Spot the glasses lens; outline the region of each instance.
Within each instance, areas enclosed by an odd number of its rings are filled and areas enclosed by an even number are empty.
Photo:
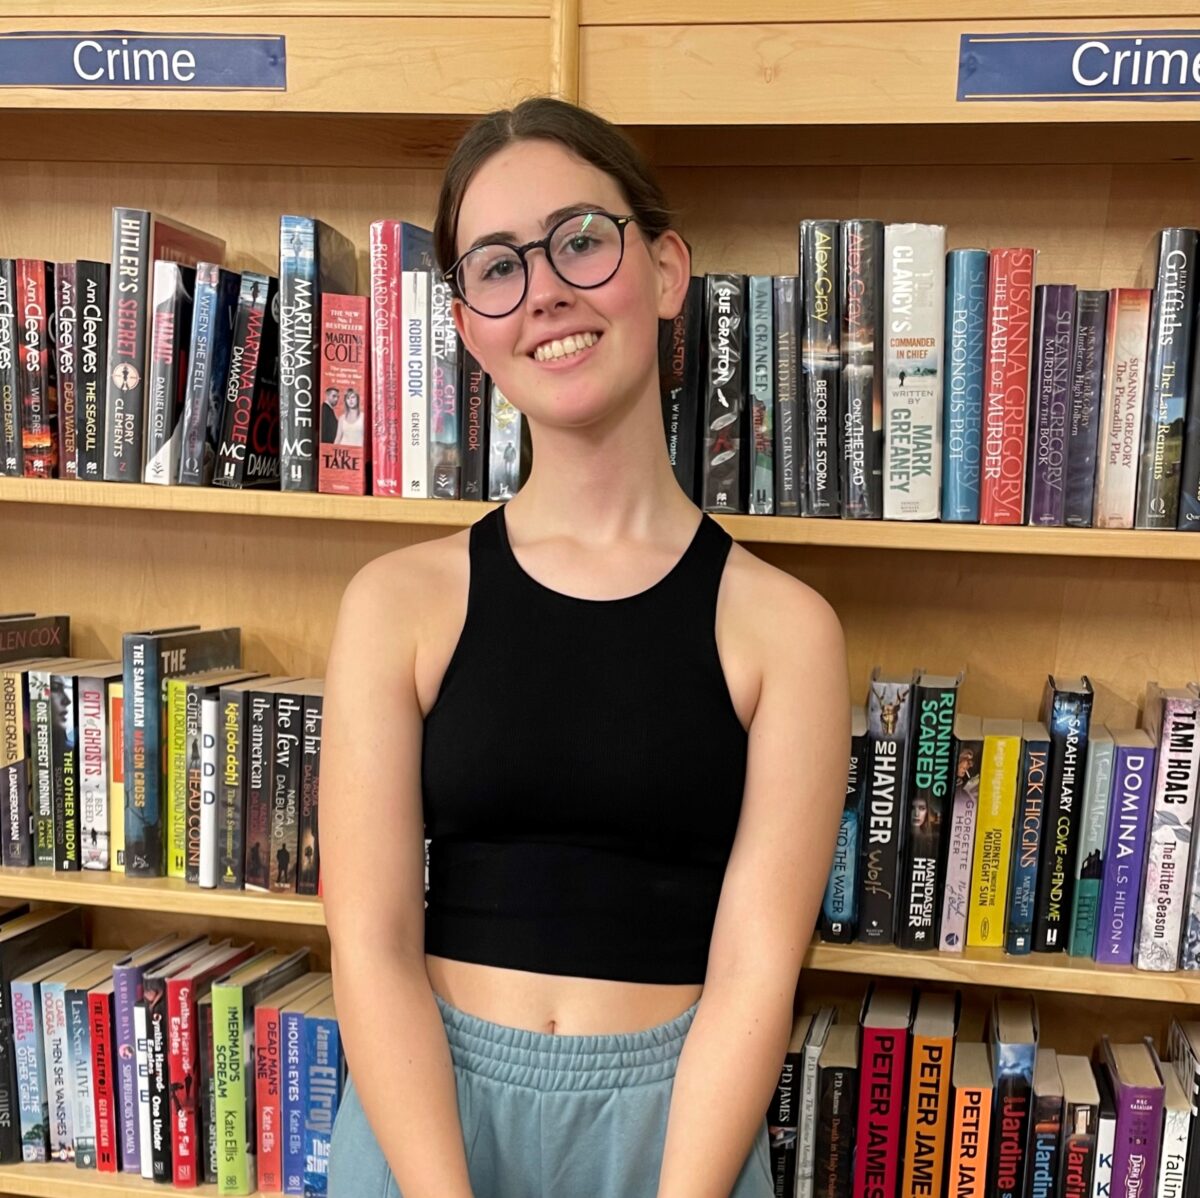
[[[562,277],[570,284],[581,287],[594,287],[606,282],[615,272],[620,264],[622,252],[622,240],[619,227],[612,218],[602,213],[586,213],[570,217],[556,228],[551,239],[550,254],[554,265]]]
[[[474,309],[485,315],[503,315],[514,309],[519,302],[524,288],[524,267],[520,258],[509,246],[495,243],[479,246],[464,258],[458,267],[458,285],[465,301]]]

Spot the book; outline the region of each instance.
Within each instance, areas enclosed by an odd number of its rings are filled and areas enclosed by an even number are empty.
[[[794,1198],[796,1190],[799,1152],[799,1128],[804,1067],[804,1046],[812,1021],[812,1014],[800,1013],[795,1018],[780,1073],[767,1114],[769,1158],[775,1198]]]
[[[844,518],[882,518],[883,414],[883,356],[880,343],[883,335],[884,267],[883,226],[881,221],[852,219],[840,222],[841,240],[839,259],[841,271],[841,370],[839,404],[839,427],[842,441],[840,491]]]
[[[1056,1183],[1060,1169],[1059,1155],[1063,1129],[1063,1089],[1056,1050],[1043,1046],[1037,1052],[1034,1067],[1030,1124],[1030,1134],[1025,1191],[1032,1198],[1056,1198]]]
[[[706,278],[705,309],[708,350],[705,383],[703,429],[701,440],[701,505],[706,512],[745,512],[741,483],[743,471],[743,434],[745,395],[744,365],[745,277],[737,274],[708,274]]]
[[[1022,754],[1018,785],[1018,802],[1012,854],[1005,936],[1005,951],[1014,955],[1032,952],[1034,916],[1040,850],[1043,834],[1047,776],[1050,751],[1050,735],[1044,724],[1026,720],[1022,726]]]
[[[774,276],[773,323],[775,342],[775,411],[773,415],[775,480],[775,514],[792,517],[800,515],[805,482],[806,438],[803,416],[799,356],[802,288],[800,275]],[[702,305],[696,323],[702,324],[705,310]],[[698,476],[693,494],[700,494]],[[703,305],[704,294],[702,289],[699,302]],[[696,405],[700,412],[701,396]]]
[[[1058,1054],[1057,1061],[1063,1096],[1062,1140],[1059,1148],[1060,1162],[1060,1182],[1062,1198],[1090,1198],[1096,1158],[1100,1097],[1091,1065],[1086,1057]]]
[[[976,828],[984,744],[982,722],[979,717],[959,713],[955,719],[955,768],[949,833],[946,842],[945,880],[940,922],[939,950],[959,953],[965,946]]]
[[[753,455],[750,471],[749,514],[773,515],[775,498],[774,461],[774,365],[775,343],[773,325],[773,278],[768,275],[755,275],[748,278],[748,402]]]
[[[296,869],[296,890],[298,894],[315,896],[319,893],[320,857],[318,823],[320,756],[323,715],[323,697],[318,684],[314,683],[313,692],[304,696],[303,704],[299,804],[299,839]]]
[[[196,279],[195,268],[168,261],[155,261],[152,270],[152,299],[150,341],[150,373],[146,397],[145,458],[141,477],[143,482],[168,486],[176,481],[179,469],[182,429],[181,422],[189,372],[189,350]]]
[[[849,1198],[852,1192],[855,1119],[858,1094],[858,1028],[855,1024],[835,1025],[830,1028],[818,1059],[816,1120],[813,1192],[816,1198]]]
[[[987,316],[988,251],[981,249],[952,249],[946,256],[946,303],[944,344],[945,360],[941,520],[951,522],[979,522],[981,436]]]
[[[1152,1037],[1146,1037],[1146,1045],[1163,1085],[1163,1119],[1156,1192],[1159,1198],[1183,1198],[1187,1169],[1187,1158],[1191,1116],[1191,1104],[1189,1096],[1174,1071],[1158,1057]]]
[[[1144,1043],[1115,1043],[1106,1035],[1101,1038],[1101,1057],[1113,1090],[1116,1118],[1112,1163],[1111,1192],[1113,1198],[1135,1198],[1157,1179],[1163,1120],[1164,1087],[1149,1049]]]
[[[1193,1021],[1183,1021],[1176,1017],[1171,1020],[1166,1043],[1170,1065],[1189,1103],[1187,1162],[1183,1193],[1190,1198],[1200,1184],[1200,1121],[1200,1025]]]
[[[1097,1124],[1097,1148],[1095,1168],[1093,1172],[1092,1198],[1112,1198],[1112,1170],[1115,1144],[1116,1124],[1116,1110],[1112,1086],[1106,1070],[1101,1063],[1093,1063],[1093,1074],[1100,1100]]]
[[[365,495],[369,490],[370,421],[368,300],[364,297],[328,293],[321,297],[321,354],[319,372],[321,401],[319,429],[318,488],[322,493]]]
[[[859,883],[860,822],[867,791],[870,759],[865,707],[854,704],[851,714],[851,749],[846,791],[833,859],[822,903],[819,926],[822,939],[832,943],[849,943],[854,939],[857,923],[857,910]]]
[[[951,1070],[952,1114],[947,1150],[947,1192],[958,1198],[985,1198],[993,1100],[993,1077],[986,1044],[965,1041],[956,1046]]]
[[[76,435],[78,315],[76,262],[54,262],[53,271],[53,318],[56,329],[52,339],[56,356],[58,460],[58,476],[65,479],[77,479],[77,452]]]
[[[1105,835],[1108,823],[1109,801],[1112,789],[1114,745],[1113,739],[1105,725],[1092,725],[1089,729],[1088,753],[1079,826],[1079,836],[1073,869],[1075,881],[1068,948],[1069,955],[1091,958],[1095,952],[1098,907],[1104,868]]]
[[[490,416],[488,409],[488,398],[491,392],[491,381],[464,343],[460,348],[460,390],[462,397],[462,447],[462,499],[481,499],[487,493],[489,452],[487,441]],[[373,492],[378,495],[378,466],[376,466]]]
[[[297,1001],[281,1005],[280,1011],[282,1064],[280,1126],[282,1145],[282,1193],[290,1195],[303,1195],[305,1191],[305,1121],[307,1113],[307,1059],[305,1033],[305,1016],[327,998],[332,988],[322,985],[307,991]],[[771,1162],[774,1176],[777,1146],[773,1134],[771,1140]],[[794,1124],[791,1130],[790,1151],[794,1163],[795,1133]]]
[[[860,1015],[861,1037],[861,1069],[859,1092],[871,1098],[858,1104],[854,1160],[854,1193],[896,1194],[899,1182],[899,1159],[907,1052],[912,1014],[913,995],[909,990],[877,987],[873,983],[865,997]]]
[[[82,1169],[97,1169],[96,1116],[97,1099],[93,1061],[89,990],[103,981],[111,982],[111,969],[121,950],[102,950],[92,954],[85,970],[66,983],[64,994],[67,1021],[69,1082],[73,1135],[73,1155],[76,1166]]]
[[[85,870],[107,871],[112,864],[110,834],[110,794],[109,779],[114,746],[118,757],[121,751],[120,741],[114,741],[110,719],[111,687],[122,679],[122,663],[113,663],[109,667],[89,667],[77,677],[78,711],[78,760],[81,867]]]
[[[1073,342],[1076,288],[1069,284],[1043,284],[1035,287],[1029,445],[1027,468],[1027,524],[1041,526],[1062,526],[1065,522],[1065,481],[1068,411],[1073,361]]]
[[[88,992],[89,1035],[92,1057],[92,1076],[96,1130],[95,1152],[97,1172],[116,1173],[120,1168],[120,1136],[118,1130],[118,1099],[115,1075],[116,1066],[114,992],[114,980],[110,972],[108,977],[96,983]]]
[[[69,656],[70,621],[67,615],[36,615],[32,612],[0,618],[0,664],[14,662],[25,659],[63,657]]]
[[[407,498],[421,499],[430,497],[429,476],[429,451],[430,297],[431,272],[424,269],[402,271],[400,286],[400,335],[399,340],[401,417],[403,422],[402,457],[403,495]]]
[[[17,299],[16,261],[11,258],[0,258],[0,474],[17,477],[24,473],[20,438],[18,389],[20,381]]]
[[[802,317],[800,350],[803,408],[806,424],[806,483],[802,511],[807,516],[838,516],[842,510],[839,483],[840,435],[837,421],[841,356],[840,345],[841,319],[839,309],[839,223],[835,220],[801,220],[799,227],[799,273],[804,282],[801,300]]]
[[[925,991],[919,995],[912,1025],[911,1065],[909,1071],[906,1130],[903,1143],[903,1165],[900,1198],[922,1198],[926,1195],[941,1195],[947,1171],[947,1138],[950,1122],[950,1088],[959,1012],[959,996]]]
[[[800,1113],[796,1168],[795,1198],[812,1198],[813,1192],[816,1131],[818,1120],[818,1068],[819,1058],[838,1013],[834,1006],[821,1006],[813,1017],[803,1046]]]
[[[111,868],[124,870],[125,858],[125,807],[124,784],[124,683],[123,678],[111,680],[108,689],[108,782],[109,804],[109,836]]]
[[[103,476],[103,443],[107,387],[108,309],[110,269],[107,263],[79,259],[76,263],[76,391],[75,418],[76,476],[85,481],[99,481]],[[0,370],[0,386],[4,374]]]
[[[345,1074],[345,1064],[334,999],[332,995],[305,1012],[307,1103],[305,1121],[305,1162],[304,1185],[305,1195],[320,1198],[328,1193],[328,1168],[333,1126],[340,1103]]]
[[[945,265],[945,227],[941,225],[892,224],[885,226],[885,315],[888,329],[885,344],[884,409],[883,515],[886,519],[937,520],[940,511]]]
[[[521,412],[503,394],[493,380],[489,380],[489,405],[487,438],[488,452],[486,497],[491,500],[505,500],[515,495],[526,475],[527,462],[524,447],[525,423]]]
[[[1032,1100],[1035,1059],[1038,1054],[1038,1025],[1036,1008],[1028,995],[1018,999],[995,998],[990,1019],[994,1092],[993,1129],[989,1167],[989,1193],[1008,1198],[1021,1198],[1026,1193],[1025,1178]]]
[[[1079,289],[1076,294],[1072,378],[1067,440],[1065,523],[1069,526],[1090,527],[1093,520],[1098,434],[1100,424],[1108,303],[1108,291]]]
[[[218,873],[217,785],[218,756],[217,746],[219,715],[219,700],[216,694],[209,693],[201,700],[201,812],[200,817],[197,884],[203,888],[216,888]]]
[[[1015,804],[1023,727],[1021,721],[986,719],[982,725],[984,743],[980,775],[979,800],[974,843],[966,944],[973,947],[1001,947],[1004,942],[1004,924],[1012,847]]]
[[[271,834],[269,844],[269,861],[274,863],[270,884],[271,891],[295,892],[299,835],[299,805],[303,744],[303,719],[304,695],[283,688],[275,696],[275,733],[271,795]]]
[[[698,443],[697,434],[700,422],[703,336],[704,278],[692,276],[683,305],[676,317],[659,323],[660,385],[667,450],[672,469],[682,490],[691,498],[697,494]],[[774,288],[776,352],[778,356],[781,338],[791,338],[794,365],[794,307],[790,327],[780,330],[780,283],[776,278]],[[776,422],[776,460],[779,455],[779,430]],[[794,287],[790,300],[794,306]],[[794,389],[793,376],[789,382]]]
[[[54,293],[53,264],[37,259],[17,259],[16,264],[16,286],[17,316],[21,331],[18,341],[18,365],[17,407],[19,414],[18,433],[25,477],[54,477],[57,471],[57,359],[52,347],[53,324],[51,319]]]

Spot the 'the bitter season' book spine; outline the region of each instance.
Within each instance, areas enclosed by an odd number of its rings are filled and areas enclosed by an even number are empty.
[[[773,281],[772,276],[751,276],[748,281],[749,327],[749,385],[750,427],[753,449],[750,477],[749,514],[774,515],[774,378],[773,363],[775,347],[772,327]]]
[[[1046,284],[1035,287],[1034,332],[1034,358],[1031,383],[1031,424],[1028,452],[1028,525],[1061,526],[1065,521],[1065,478],[1067,423],[1073,355],[1073,337],[1076,290],[1073,285]]]
[[[945,388],[943,430],[943,479],[941,520],[955,522],[979,522],[981,438],[987,307],[988,251],[980,249],[954,249],[946,255]]]
[[[776,276],[774,280],[775,397],[774,429],[775,435],[775,513],[782,516],[799,516],[804,482],[804,434],[800,384],[798,336],[800,314],[799,301],[800,276]]]
[[[1075,331],[1072,382],[1067,438],[1067,459],[1065,521],[1068,526],[1091,527],[1093,516],[1098,436],[1100,424],[1105,340],[1109,294],[1105,291],[1079,289],[1076,296]]]
[[[882,223],[874,220],[843,220],[840,251],[842,320],[839,425],[841,436],[841,496],[843,517],[877,519],[882,517],[883,408],[883,336],[884,260]]]
[[[81,260],[76,263],[77,342],[76,379],[76,457],[78,478],[89,481],[99,481],[103,476],[104,457],[103,453],[107,383],[109,264]]]
[[[812,516],[838,516],[841,508],[839,484],[840,440],[838,424],[841,320],[839,310],[839,225],[833,220],[801,220],[799,234],[800,273],[804,280],[800,353],[803,385],[803,401],[807,431],[807,474],[803,513]]]
[[[745,419],[745,388],[743,355],[745,311],[745,276],[726,274],[711,274],[706,277],[706,322],[708,349],[702,452],[702,505],[706,511],[737,513],[746,511],[742,491],[743,459],[747,451],[743,427]]]

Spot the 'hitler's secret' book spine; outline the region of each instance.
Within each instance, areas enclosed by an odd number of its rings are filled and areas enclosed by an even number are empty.
[[[775,436],[775,515],[800,516],[803,487],[805,452],[799,366],[799,302],[800,276],[790,275],[774,277],[775,409],[773,424]]]
[[[1073,337],[1076,288],[1072,285],[1038,285],[1035,290],[1034,333],[1034,359],[1031,384],[1031,425],[1028,450],[1028,525],[1061,526],[1065,521],[1065,474],[1067,423],[1073,355]]]
[[[943,481],[941,515],[943,521],[976,523],[979,518],[981,437],[987,315],[988,251],[980,249],[954,249],[947,254],[946,271],[945,391],[943,429]]]
[[[771,276],[755,275],[748,279],[749,329],[748,361],[750,418],[750,429],[753,447],[750,482],[749,509],[751,514],[774,515],[774,437],[773,430],[774,408],[774,344],[772,322],[773,280]]]
[[[24,472],[21,459],[20,418],[18,402],[19,369],[16,306],[16,260],[9,258],[0,258],[0,475],[19,476]]]
[[[702,452],[702,507],[709,512],[744,513],[746,508],[742,487],[743,457],[748,452],[744,434],[745,412],[744,329],[746,304],[744,276],[733,274],[711,274],[706,277],[706,323],[708,346]]]
[[[799,229],[800,273],[804,280],[800,353],[807,440],[806,484],[803,513],[810,516],[839,516],[841,510],[840,481],[839,380],[841,364],[840,272],[838,263],[840,234],[838,222],[834,220],[802,220]]]
[[[885,227],[885,318],[887,322],[884,407],[885,422],[883,485],[884,517],[890,519],[937,520],[940,510],[942,411],[942,346],[944,334],[945,263],[945,227],[940,225],[895,224]]]
[[[841,435],[841,472],[840,483],[843,518],[882,518],[883,403],[883,354],[882,350],[884,282],[883,224],[874,220],[848,220],[841,223],[841,373],[839,395],[839,427]]]
[[[54,314],[57,332],[53,340],[57,358],[58,410],[57,415],[59,476],[65,479],[77,478],[77,455],[76,432],[78,316],[76,262],[55,262],[54,269]]]
[[[1072,383],[1067,438],[1067,455],[1065,521],[1068,526],[1091,527],[1093,516],[1098,436],[1102,393],[1105,335],[1107,325],[1108,295],[1107,291],[1079,289],[1076,296],[1075,326]]]
[[[76,265],[77,326],[76,331],[76,457],[78,478],[89,481],[100,481],[103,476],[104,456],[103,452],[107,385],[109,267],[107,263],[79,260]]]

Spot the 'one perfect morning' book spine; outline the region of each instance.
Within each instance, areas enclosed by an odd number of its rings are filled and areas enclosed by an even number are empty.
[[[77,320],[76,339],[77,349],[76,392],[76,457],[78,478],[97,482],[103,477],[104,455],[103,451],[107,386],[109,267],[107,263],[79,260],[76,265]]]
[[[1040,285],[1035,288],[1034,339],[1034,358],[1031,383],[1031,414],[1028,453],[1028,525],[1061,526],[1065,521],[1065,476],[1067,421],[1073,360],[1073,336],[1076,289],[1073,285]]]
[[[841,437],[841,493],[843,518],[882,518],[883,401],[882,307],[884,295],[883,224],[874,220],[848,220],[842,222],[840,255],[842,320],[839,425]]]
[[[740,513],[746,511],[742,490],[743,459],[748,451],[743,427],[745,399],[744,362],[745,278],[736,274],[711,274],[706,277],[706,321],[708,348],[702,448],[702,507],[709,512]]]
[[[800,222],[799,271],[805,282],[802,298],[802,327],[800,349],[804,410],[807,429],[807,473],[803,513],[812,516],[836,516],[840,514],[838,409],[840,361],[839,273],[838,265],[839,233],[837,220],[804,220]]]
[[[1102,392],[1105,334],[1107,323],[1108,293],[1102,290],[1081,290],[1077,290],[1072,383],[1067,438],[1067,459],[1065,521],[1068,526],[1091,527],[1093,517],[1096,459]]]
[[[954,249],[946,255],[945,394],[944,398],[942,521],[978,523],[979,513],[981,435],[987,306],[988,251],[980,249]]]

